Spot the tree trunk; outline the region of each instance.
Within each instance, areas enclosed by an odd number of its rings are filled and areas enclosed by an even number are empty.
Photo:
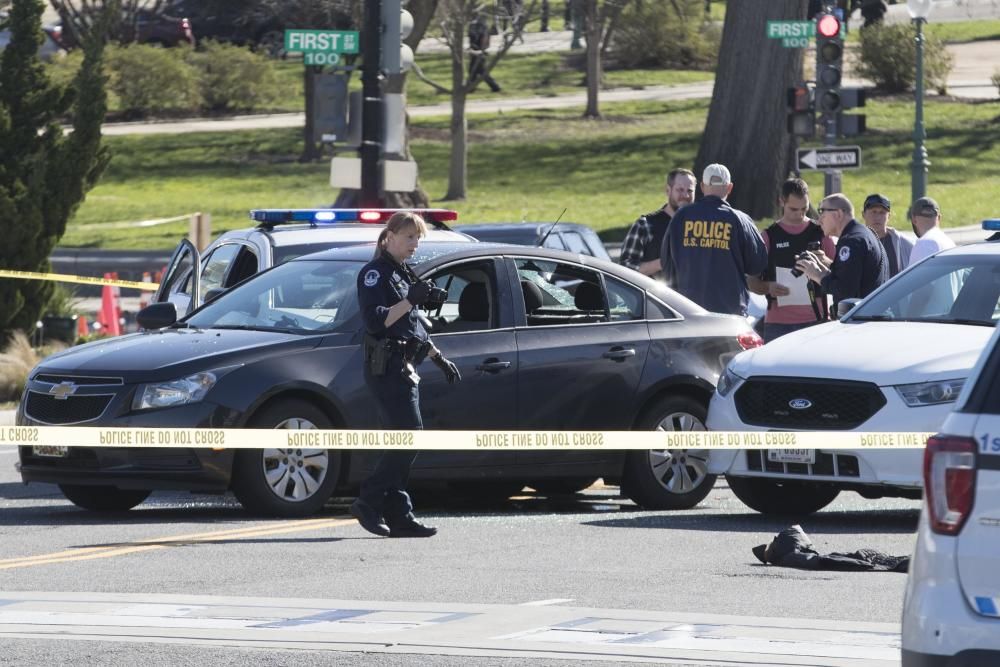
[[[786,89],[801,79],[803,53],[801,49],[784,48],[779,40],[766,38],[767,20],[804,20],[808,0],[772,0],[767,3],[747,2],[729,2],[727,8],[712,100],[695,165],[698,176],[708,163],[721,163],[729,167],[735,185],[729,202],[758,220],[773,214],[779,185],[789,172],[787,161],[790,138],[786,125]]]
[[[602,25],[600,23],[598,13],[597,0],[586,0],[585,6],[586,28],[586,59],[587,81],[587,103],[584,118],[600,118],[598,103],[599,91],[602,79],[601,46]]]
[[[312,162],[320,157],[320,152],[314,138],[314,106],[316,68],[312,66],[304,66],[305,111],[304,143],[303,152],[298,161],[303,162]]]
[[[448,189],[444,200],[464,200],[466,196],[467,174],[467,131],[466,104],[468,92],[465,79],[465,67],[466,61],[463,46],[465,21],[454,21],[453,25],[451,63],[452,76],[451,101],[451,146]]]

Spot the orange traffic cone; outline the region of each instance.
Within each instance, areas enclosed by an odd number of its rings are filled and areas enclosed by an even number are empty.
[[[77,336],[82,338],[90,334],[87,318],[80,314],[77,318]]]
[[[97,319],[101,326],[101,330],[110,336],[116,336],[121,334],[121,331],[114,292],[115,288],[110,285],[105,285],[102,289],[102,307]],[[105,274],[105,278],[110,278],[110,274]]]
[[[139,309],[141,310],[149,305],[150,290],[141,290],[140,292]],[[152,283],[151,272],[143,272],[142,278],[142,282],[147,283]]]

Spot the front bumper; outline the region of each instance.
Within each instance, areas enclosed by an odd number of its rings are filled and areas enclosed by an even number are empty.
[[[66,457],[36,456],[31,446],[19,446],[20,471],[23,482],[88,485],[105,485],[132,489],[185,490],[205,492],[222,492],[229,488],[234,450],[216,450],[200,448],[104,447],[71,447]],[[80,425],[108,427],[186,427],[222,428],[234,423],[231,411],[215,404],[200,402],[152,411],[131,412],[115,417],[106,417]],[[24,415],[23,407],[18,410],[17,425],[42,426],[47,425]]]

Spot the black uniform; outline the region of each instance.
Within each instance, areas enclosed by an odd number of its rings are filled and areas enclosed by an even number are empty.
[[[388,357],[383,374],[374,374],[369,359],[371,346],[366,344],[365,380],[383,411],[386,428],[416,430],[422,429],[417,380],[414,365],[422,359],[429,346],[429,337],[415,307],[387,328],[385,322],[389,308],[406,298],[410,288],[418,279],[408,265],[398,263],[384,251],[380,256],[367,264],[360,272],[357,284],[360,310],[369,341],[389,347]],[[387,450],[382,455],[372,475],[361,484],[360,498],[384,515],[388,523],[412,513],[412,504],[405,490],[411,465],[416,457],[416,452],[409,450]]]
[[[785,231],[777,221],[766,229],[768,249],[768,266],[761,275],[761,279],[768,282],[774,282],[777,278],[777,267],[793,269],[796,263],[795,257],[808,249],[809,243],[821,243],[825,236],[821,228],[817,224],[810,222],[805,230],[798,234],[791,234]],[[827,313],[820,310],[816,303],[816,298],[822,296],[822,288],[811,280],[808,284],[810,289],[811,303],[818,322],[827,319]],[[776,307],[777,301],[774,297],[767,295],[768,308]]]
[[[843,299],[865,297],[889,279],[889,268],[887,256],[879,239],[870,229],[852,219],[845,227],[836,246],[836,256],[831,267],[831,273],[823,279],[821,286],[833,297],[835,313],[837,303]]]

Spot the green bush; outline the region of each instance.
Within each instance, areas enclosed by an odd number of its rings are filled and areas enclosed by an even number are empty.
[[[201,43],[198,51],[188,53],[187,61],[198,71],[198,83],[204,108],[214,111],[248,110],[266,106],[278,98],[278,81],[272,61],[262,54],[253,52],[248,48],[211,41]]]
[[[856,71],[859,75],[872,81],[879,90],[890,93],[906,92],[914,88],[916,77],[916,56],[915,27],[909,23],[888,25],[880,23],[860,29],[860,52],[857,59]],[[924,31],[924,81],[926,86],[943,94],[947,91],[947,77],[953,67],[953,58],[940,40]]]
[[[1000,69],[996,69],[991,78],[992,84],[998,88],[998,95],[1000,95]]]
[[[179,47],[170,49],[142,44],[131,44],[126,46],[110,48],[107,53],[107,62],[110,75],[109,88],[117,96],[121,111],[131,115],[142,116],[170,111],[194,111],[200,108],[201,102],[197,72],[184,58],[184,49]]]
[[[713,69],[716,63],[721,36],[719,28],[716,24],[705,21],[704,0],[677,0],[673,2],[662,2],[658,0],[632,3],[623,11],[612,37],[611,53],[615,66],[627,69],[644,68],[677,69]]]

